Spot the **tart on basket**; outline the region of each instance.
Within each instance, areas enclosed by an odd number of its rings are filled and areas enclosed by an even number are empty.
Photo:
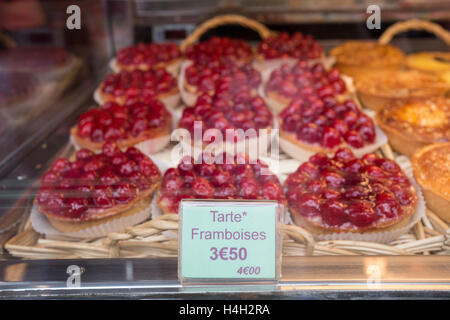
[[[217,129],[222,135],[224,144],[219,144],[219,141],[214,141],[218,148],[228,144],[233,150],[237,147],[238,143],[248,141],[253,138],[255,142],[263,134],[270,135],[270,131],[273,126],[273,116],[262,98],[257,96],[253,96],[246,90],[232,94],[227,90],[218,91],[212,96],[203,93],[197,100],[195,105],[184,109],[180,120],[178,126],[189,131],[192,138],[191,143],[194,144],[196,135],[194,131],[196,126],[203,131],[204,138],[206,130],[211,129]],[[202,148],[206,146],[206,138],[202,144]],[[248,148],[257,146],[248,143]]]
[[[292,58],[301,60],[317,59],[323,57],[323,47],[310,35],[305,35],[300,32],[296,32],[291,35],[286,32],[281,32],[276,35],[272,35],[262,40],[258,47],[258,51],[257,60],[268,60],[282,58]]]
[[[320,98],[331,97],[336,97],[339,99],[346,99],[349,95],[347,85],[337,69],[326,70],[322,63],[317,63],[310,67],[306,61],[300,61],[292,66],[284,64],[272,71],[265,85],[265,95],[269,101],[273,101],[270,106],[274,111],[279,112],[291,102],[295,98],[309,98],[313,96]]]
[[[355,233],[359,234],[388,231],[404,227],[409,223],[409,219],[415,211],[415,205],[418,200],[418,196],[414,187],[406,175],[394,161],[381,158],[374,154],[367,154],[360,158],[356,158],[348,148],[341,148],[330,158],[322,153],[317,153],[306,162],[299,166],[295,172],[289,175],[284,184],[286,197],[293,221],[316,235],[322,235],[338,233]]]
[[[450,93],[450,84],[443,81],[436,75],[414,70],[399,70],[395,71],[389,70],[387,71],[375,71],[359,76],[355,78],[355,85],[358,96],[364,106],[370,109],[376,110],[387,104],[393,103],[399,99],[424,98],[429,98],[435,96],[442,96]]]
[[[78,148],[85,148],[97,152],[101,151],[105,142],[115,142],[120,149],[124,149],[132,146],[136,146],[144,153],[154,153],[160,150],[168,144],[172,126],[172,116],[166,109],[162,103],[157,100],[148,100],[145,102],[135,101],[131,99],[125,102],[122,106],[114,102],[108,102],[104,104],[98,109],[92,109],[82,114],[79,118],[77,125],[73,126],[70,131],[73,141]]]
[[[422,146],[438,142],[446,142],[450,141],[450,98],[440,97],[425,99],[399,100],[383,108],[378,110],[376,116],[376,122],[388,136],[391,146],[397,151],[411,157],[413,153]]]
[[[268,170],[268,166],[259,160],[250,161],[247,155],[240,154],[233,157],[224,153],[214,159],[204,155],[196,161],[188,156],[183,157],[177,167],[168,169],[165,173],[160,187],[158,193],[158,205],[164,213],[178,213],[179,202],[183,199],[253,199],[276,200],[282,204],[285,204],[285,199],[281,185],[277,177]]]
[[[134,148],[128,148],[125,152],[121,152],[114,143],[108,143],[103,146],[102,154],[96,154],[86,149],[79,150],[74,161],[63,158],[57,159],[42,177],[40,187],[35,200],[40,213],[46,216],[54,228],[65,233],[76,232],[94,228],[101,228],[105,230],[118,231],[127,226],[119,224],[122,219],[142,216],[142,212],[146,210],[151,200],[151,196],[159,185],[161,176],[159,170],[150,159]]]
[[[246,41],[240,39],[236,39],[225,37],[218,37],[214,36],[209,39],[192,45],[186,48],[185,55],[187,59],[192,61],[196,64],[203,65],[208,64],[213,61],[229,61],[239,65],[252,62],[253,57],[253,53],[251,48]]]
[[[431,210],[437,214],[448,223],[450,223],[450,143],[437,143],[431,145],[425,146],[416,151],[412,157],[411,160],[415,177],[422,190],[427,206]]]
[[[119,71],[123,70],[128,71],[140,70],[144,71],[161,68],[169,69],[180,62],[181,58],[181,53],[177,45],[173,43],[139,43],[136,45],[124,48],[119,51],[114,62],[114,66]]]
[[[380,70],[396,70],[403,65],[405,57],[402,51],[398,48],[394,46],[385,44],[380,44],[375,42],[361,41],[348,41],[334,48],[330,51],[330,55],[336,59],[336,66],[342,73],[352,77]]]
[[[130,72],[124,71],[114,74],[109,74],[96,91],[95,93],[95,97],[98,103],[102,104],[106,102],[115,102],[119,104],[124,104],[127,99],[132,98],[140,97],[144,99],[158,98],[160,100],[164,101],[178,95],[178,89],[176,79],[164,69],[160,68],[146,71],[136,70]]]
[[[418,53],[407,55],[406,64],[409,68],[421,71],[427,72],[434,73],[442,77],[446,72],[450,72],[450,53],[446,52],[422,52]]]
[[[340,103],[332,97],[321,97],[312,96],[308,98],[295,98],[278,116],[278,120],[280,131],[280,137],[289,142],[300,149],[295,151],[295,153],[304,150],[315,152],[322,152],[329,153],[334,151],[339,147],[344,146],[348,146],[355,149],[359,149],[374,143],[376,138],[376,132],[374,123],[372,119],[361,111],[353,100],[348,99]],[[291,153],[289,149],[284,151]],[[294,158],[296,154],[291,154]]]

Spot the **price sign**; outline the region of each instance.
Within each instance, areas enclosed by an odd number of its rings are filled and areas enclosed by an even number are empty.
[[[183,200],[180,205],[179,242],[179,277],[182,282],[188,282],[224,280],[252,281],[259,280],[277,280],[280,275],[280,269],[283,208],[275,201],[239,201]]]

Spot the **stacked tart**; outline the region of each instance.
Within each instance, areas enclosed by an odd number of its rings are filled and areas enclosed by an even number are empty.
[[[113,143],[108,143],[103,146],[102,153],[96,154],[86,149],[79,150],[74,161],[63,158],[57,159],[46,173],[42,176],[40,188],[37,194],[35,201],[40,213],[46,216],[54,228],[65,233],[80,232],[99,228],[103,233],[107,232],[120,231],[127,226],[122,224],[122,220],[138,223],[148,218],[147,209],[151,200],[151,196],[159,185],[161,175],[158,169],[151,160],[136,149],[131,147],[123,152]]]
[[[140,70],[145,71],[152,69],[157,69],[162,68],[167,70],[173,74],[177,69],[181,60],[181,53],[177,45],[173,43],[151,43],[147,44],[143,43],[139,43],[136,45],[121,49],[112,63],[112,67],[115,72]]]
[[[362,104],[366,107],[370,109],[376,110],[383,107],[387,104],[394,103],[397,99],[429,98],[435,96],[443,96],[450,92],[450,84],[442,80],[436,75],[414,70],[384,70],[380,71],[375,71],[358,76],[355,80],[355,85],[357,92]]]
[[[406,64],[409,68],[421,71],[426,72],[434,73],[442,76],[450,71],[450,53],[444,52],[419,52],[421,53],[412,54],[408,55],[406,59]]]
[[[427,206],[430,209],[437,214],[448,223],[450,223],[450,143],[438,143],[422,147],[415,152],[411,159],[415,177],[422,190]]]
[[[148,100],[144,102],[131,99],[126,101],[124,105],[120,105],[114,102],[108,102],[104,104],[98,109],[92,109],[84,113],[80,116],[77,124],[71,128],[71,137],[77,148],[85,148],[95,152],[100,152],[106,142],[115,142],[120,149],[125,149],[134,145],[147,155],[161,150],[169,143],[169,139],[172,127],[172,117],[162,103],[157,100]]]
[[[427,99],[422,99],[400,100],[388,105],[384,108],[378,110],[376,116],[376,121],[389,138],[390,143],[395,150],[408,156],[412,156],[415,151],[421,147],[430,144],[438,142],[446,142],[450,141],[450,98],[440,97],[434,97]]]
[[[306,162],[299,166],[296,172],[289,175],[284,185],[289,208],[294,222],[310,231],[317,236],[333,234],[359,234],[383,232],[397,229],[407,226],[414,212],[418,197],[416,190],[406,175],[394,161],[381,158],[374,154],[367,154],[360,158],[356,158],[348,148],[341,148],[331,158],[322,153],[317,153]]]
[[[100,104],[107,102],[115,102],[119,104],[124,104],[126,100],[133,98],[152,99],[156,98],[162,101],[167,107],[171,108],[177,106],[179,101],[179,95],[176,80],[173,76],[164,69],[160,68],[146,71],[136,70],[130,72],[124,71],[114,74],[109,74],[101,84],[94,94],[95,100]]]
[[[188,156],[183,157],[177,167],[168,169],[164,174],[161,186],[159,190],[157,203],[164,213],[178,213],[179,204],[182,199],[244,199],[277,200],[280,204],[285,204],[285,199],[282,187],[277,177],[270,172],[267,165],[258,160],[250,161],[247,155],[241,154],[233,156],[224,153],[214,158],[204,155],[196,161]]]
[[[331,56],[336,59],[336,67],[343,73],[349,76],[354,77],[365,74],[369,74],[375,71],[384,70],[398,70],[404,63],[405,56],[402,51],[397,47],[390,45],[379,44],[374,42],[356,41],[348,41],[332,49],[330,53]]]
[[[218,91],[212,96],[205,94],[201,95],[194,106],[185,108],[179,123],[179,127],[188,130],[191,136],[195,138],[194,128],[202,129],[203,135],[207,129],[216,129],[221,135],[225,144],[229,142],[229,146],[224,146],[232,150],[238,149],[238,143],[252,140],[256,141],[263,134],[270,136],[270,130],[273,124],[273,116],[262,98],[257,96],[253,96],[246,90],[231,94],[228,90]],[[216,147],[223,148],[224,144],[215,141]],[[206,147],[206,141],[203,142],[202,148]],[[249,149],[253,145],[248,142]],[[192,139],[190,143],[196,143]],[[229,135],[233,140],[230,141]],[[254,147],[259,145],[253,144]]]
[[[300,32],[296,32],[290,35],[286,32],[281,32],[276,35],[269,36],[261,41],[258,47],[258,51],[257,60],[269,60],[283,58],[291,58],[299,60],[304,60],[317,59],[323,57],[323,47],[310,35],[305,35]]]
[[[294,98],[308,98],[313,96],[322,99],[326,97],[335,97],[339,99],[344,99],[350,96],[346,83],[337,69],[326,70],[323,64],[319,63],[309,66],[307,62],[303,61],[299,61],[295,65],[291,66],[284,64],[279,68],[272,71],[265,87],[264,93],[270,103],[271,107],[274,111],[278,112],[288,105]]]

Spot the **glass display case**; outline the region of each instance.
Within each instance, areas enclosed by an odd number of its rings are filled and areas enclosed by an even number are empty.
[[[396,298],[450,297],[450,197],[450,52],[450,1],[370,1],[290,0],[278,1],[236,0],[211,1],[103,0],[99,1],[12,0],[0,2],[0,266],[0,298],[188,298],[193,299]],[[285,208],[283,231],[281,280],[272,284],[182,285],[178,279],[178,211],[180,200],[195,199],[276,201]],[[201,136],[209,130],[214,139]]]

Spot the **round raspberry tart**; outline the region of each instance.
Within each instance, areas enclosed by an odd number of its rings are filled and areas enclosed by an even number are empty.
[[[324,52],[322,46],[310,35],[305,35],[300,32],[296,32],[291,35],[286,32],[281,32],[276,35],[269,36],[261,41],[258,47],[255,66],[258,70],[263,71],[275,64],[282,62],[281,61],[289,58],[297,60],[312,60],[324,58]]]
[[[129,72],[125,71],[115,74],[111,74],[106,77],[94,94],[94,98],[98,104],[102,104],[108,102],[115,102],[122,105],[130,98],[152,99],[156,98],[160,100],[169,108],[173,108],[177,106],[179,102],[179,94],[177,86],[176,79],[164,69],[160,68],[146,71],[136,70]]]
[[[355,78],[355,85],[357,92],[362,104],[367,108],[375,110],[382,108],[387,104],[391,104],[400,99],[427,98],[435,96],[444,96],[450,92],[450,84],[442,80],[436,75],[415,70],[400,70],[396,71],[388,70],[382,71],[374,71]]]
[[[181,53],[178,47],[175,43],[139,43],[136,45],[127,47],[120,50],[115,58],[111,63],[112,68],[115,72],[119,72],[123,70],[128,71],[140,70],[145,71],[152,69],[164,68],[170,73],[176,75],[181,59]]]
[[[285,182],[285,192],[292,218],[295,223],[310,231],[319,238],[324,235],[337,234],[337,239],[344,234],[359,234],[383,232],[406,227],[410,222],[410,217],[414,214],[418,197],[416,190],[406,175],[394,161],[381,158],[374,154],[366,154],[360,159],[355,157],[349,148],[341,148],[330,158],[322,153],[317,153],[306,162],[299,166],[296,172],[289,175]]]
[[[450,98],[440,97],[434,97],[427,99],[415,99],[403,101],[399,100],[390,105],[378,110],[375,119],[378,124],[388,136],[391,146],[397,151],[408,156],[412,156],[415,151],[423,146],[439,142],[450,142]]]
[[[241,91],[245,90],[250,91],[254,96],[262,82],[260,73],[253,68],[250,63],[239,66],[230,61],[222,62],[215,60],[205,64],[194,64],[190,62],[183,65],[181,69],[181,74],[179,80],[179,90],[181,91],[183,100],[187,105],[193,105],[200,94],[204,93],[213,94],[217,91],[223,91],[225,90],[233,92]]]
[[[158,205],[164,213],[178,213],[179,202],[183,199],[238,199],[261,200],[276,200],[281,204],[285,205],[285,199],[281,185],[277,177],[268,171],[268,166],[259,160],[254,161],[250,161],[248,156],[241,154],[234,156],[224,153],[212,160],[204,155],[199,162],[194,163],[192,157],[187,156],[183,157],[177,167],[168,169],[165,173],[158,194]]]
[[[262,98],[255,96],[252,97],[248,91],[244,90],[232,95],[227,89],[222,91],[218,91],[212,96],[204,94],[199,97],[195,105],[184,109],[180,120],[178,126],[188,130],[191,136],[195,138],[194,130],[196,123],[201,127],[203,136],[208,129],[215,129],[219,130],[226,144],[228,144],[229,150],[239,149],[238,144],[247,141],[249,149],[251,146],[250,140],[255,138],[255,142],[263,134],[270,138],[270,133],[273,123],[273,116]],[[214,141],[219,149],[225,146],[218,141]],[[235,136],[231,142],[226,139],[230,134]],[[206,147],[209,143],[203,142],[202,148]],[[195,143],[193,138],[190,143]],[[267,129],[261,132],[260,129]],[[236,129],[243,129],[238,131]]]
[[[108,102],[104,104],[98,109],[92,109],[82,114],[77,124],[70,129],[72,140],[77,148],[85,148],[95,152],[100,152],[106,142],[115,142],[120,149],[125,149],[129,147],[134,146],[146,154],[149,154],[157,152],[164,148],[170,141],[170,135],[172,127],[172,116],[166,109],[162,103],[157,100],[150,100],[146,102],[137,101],[130,99],[122,106],[114,102]]]
[[[421,188],[428,208],[438,215],[448,223],[450,223],[450,143],[438,143],[425,146],[416,151],[412,157],[411,162],[413,167],[414,175]]]
[[[342,100],[351,96],[347,83],[342,77],[337,69],[331,69],[327,71],[322,63],[315,63],[312,67],[306,61],[300,61],[293,65],[284,64],[280,67],[272,71],[268,80],[265,84],[265,89],[262,96],[266,97],[266,100],[272,109],[277,112],[281,111],[284,108],[295,98],[302,98],[315,96],[322,99],[326,97],[335,97]]]
[[[214,61],[229,61],[237,64],[250,63],[253,58],[253,53],[251,47],[244,40],[225,37],[218,37],[214,36],[207,40],[192,45],[186,48],[185,54],[186,58],[194,62],[194,64],[206,65]]]
[[[282,149],[293,157],[300,160],[305,160],[313,153],[318,152],[331,153],[335,151],[340,147],[345,146],[350,147],[359,154],[367,153],[367,150],[375,151],[380,145],[380,141],[385,139],[384,135],[376,128],[372,119],[361,111],[353,100],[346,100],[341,103],[331,97],[327,97],[321,98],[313,96],[305,99],[299,98],[294,99],[289,106],[282,111],[278,117],[281,138],[280,143]]]
[[[109,232],[121,231],[125,226],[122,221],[132,221],[136,224],[149,217],[147,209],[151,200],[151,196],[158,187],[161,177],[159,170],[150,159],[131,146],[124,153],[113,143],[106,143],[101,154],[95,154],[91,151],[86,149],[79,150],[74,161],[62,158],[57,159],[46,173],[42,176],[40,188],[37,194],[35,201],[40,213],[46,216],[53,227],[62,233],[88,232],[98,230],[104,235]]]
[[[363,41],[348,41],[334,48],[330,51],[330,55],[336,59],[336,66],[342,73],[352,77],[356,77],[360,75],[380,70],[398,70],[404,63],[405,55],[400,49],[394,46],[385,44],[380,44],[375,42]]]

